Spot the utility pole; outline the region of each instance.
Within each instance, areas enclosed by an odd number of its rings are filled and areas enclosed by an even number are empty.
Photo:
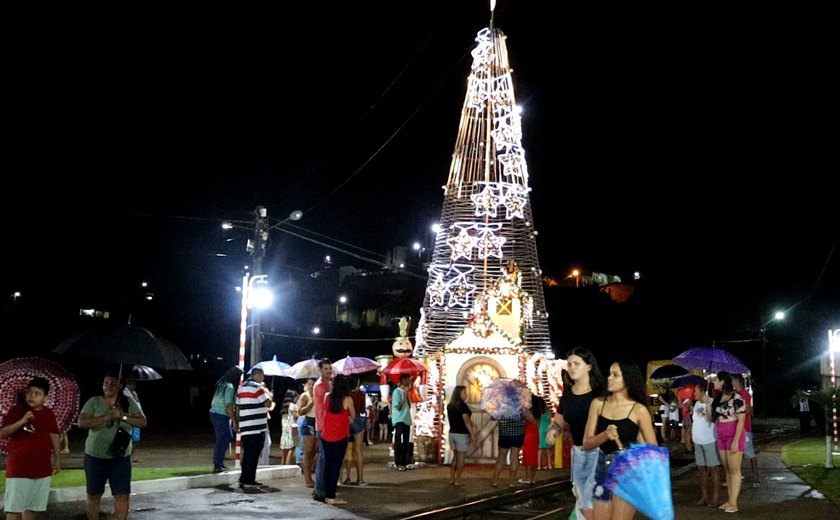
[[[254,237],[250,244],[253,261],[253,277],[262,275],[263,260],[265,253],[269,233],[267,227],[267,211],[265,206],[257,206],[254,212],[255,216],[254,233]],[[252,309],[253,315],[253,320],[251,334],[251,342],[250,365],[252,367],[256,364],[262,361],[261,350],[261,340],[262,338],[260,329],[261,319],[261,310],[257,308]]]
[[[761,416],[766,417],[767,384],[768,379],[767,372],[767,354],[766,356],[767,346],[766,330],[763,326],[760,331],[762,345],[761,349],[762,365],[762,380],[760,385],[761,391]]]

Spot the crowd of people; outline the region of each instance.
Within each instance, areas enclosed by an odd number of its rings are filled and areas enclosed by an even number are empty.
[[[392,446],[395,470],[404,471],[413,461],[412,424],[416,400],[411,375],[402,376],[388,399],[370,395],[347,375],[334,375],[330,359],[319,360],[320,377],[306,380],[300,388],[285,389],[278,408],[261,368],[253,368],[242,383],[243,370],[233,366],[217,380],[208,415],[216,437],[212,456],[213,472],[229,471],[224,464],[226,452],[238,432],[242,448],[240,487],[261,486],[256,480],[257,466],[266,463],[271,445],[269,422],[273,410],[279,411],[281,463],[299,465],[306,486],[313,489],[312,498],[339,507],[347,502],[337,494],[343,470],[345,485],[365,486],[365,446],[384,441]],[[517,417],[504,417],[494,421],[498,434],[491,486],[498,487],[506,467],[507,486],[534,484],[538,468],[552,468],[555,444],[561,436],[572,446],[571,480],[578,519],[632,519],[636,511],[632,505],[611,492],[607,484],[609,465],[618,452],[635,443],[660,444],[647,401],[643,374],[636,363],[620,359],[612,363],[605,378],[591,352],[583,347],[569,350],[562,375],[564,391],[554,414],[543,396],[531,395],[531,405]],[[663,442],[675,442],[675,432],[684,430],[679,441],[694,452],[698,473],[699,506],[717,507],[729,513],[738,512],[742,459],[749,460],[753,485],[759,485],[751,428],[752,402],[741,375],[719,372],[710,384],[704,380],[695,386],[693,398],[682,401],[677,420],[660,432]],[[111,371],[103,378],[102,393],[85,401],[77,425],[88,431],[84,457],[88,518],[98,518],[106,482],[110,486],[116,518],[127,518],[131,488],[131,472],[140,430],[147,425],[135,386]],[[51,388],[44,378],[31,379],[24,399],[4,416],[0,434],[9,438],[5,511],[8,518],[24,518],[46,510],[51,476],[61,470],[60,435],[53,412],[43,404]],[[445,409],[451,454],[450,485],[463,486],[465,460],[492,430],[479,433],[472,419],[467,386],[455,386]],[[664,424],[678,400],[664,392],[662,396]],[[517,479],[520,460],[525,476]]]

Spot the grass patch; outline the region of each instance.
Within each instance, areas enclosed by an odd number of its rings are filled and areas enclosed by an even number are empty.
[[[132,468],[132,482],[139,481],[209,474],[211,472],[206,466],[194,467],[145,468],[137,468],[136,466]],[[51,488],[81,487],[85,486],[85,474],[83,469],[67,469],[52,477]],[[5,474],[0,472],[0,493],[5,492]]]
[[[834,468],[825,468],[826,451],[824,438],[807,438],[790,443],[782,448],[782,460],[791,470],[805,482],[818,491],[835,504],[840,505],[840,457],[834,456]]]

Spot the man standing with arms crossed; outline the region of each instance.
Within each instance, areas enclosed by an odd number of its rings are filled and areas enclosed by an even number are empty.
[[[263,384],[265,374],[261,368],[252,368],[250,378],[237,388],[236,403],[238,414],[238,421],[243,451],[239,483],[242,488],[261,485],[256,479],[256,472],[260,456],[265,444],[265,434],[267,430],[268,409],[272,406],[272,401]]]
[[[324,424],[325,418],[325,396],[332,390],[332,364],[328,358],[322,358],[319,362],[319,368],[321,376],[315,383],[313,389],[313,397],[315,413],[315,426],[317,442],[319,446],[320,454],[317,461],[315,475],[315,488],[312,495],[313,499],[324,502],[326,500],[324,476],[324,459],[320,444],[321,440],[321,430]]]

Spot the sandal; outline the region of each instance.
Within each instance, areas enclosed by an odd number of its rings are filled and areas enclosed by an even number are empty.
[[[351,484],[351,480],[348,478],[343,481],[343,485],[349,485]]]
[[[708,505],[709,503],[706,499],[702,498],[697,501],[696,502],[695,504],[699,506]]]
[[[347,501],[338,498],[332,499],[328,498],[324,501],[329,505],[337,506],[340,505],[346,505]]]
[[[495,481],[495,480],[491,482],[491,486],[495,488],[498,487],[498,481]]]

